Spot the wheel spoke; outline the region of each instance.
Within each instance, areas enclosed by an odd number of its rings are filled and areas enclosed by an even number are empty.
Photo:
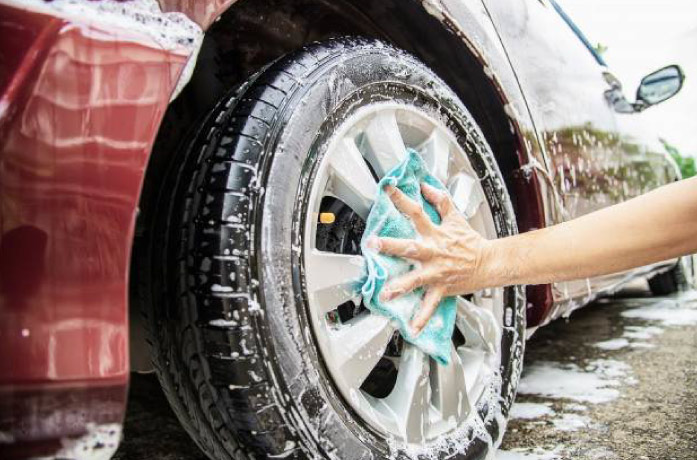
[[[394,110],[379,112],[370,122],[365,131],[365,134],[371,150],[366,156],[368,160],[376,171],[379,177],[383,176],[406,156],[406,148],[398,127]]]
[[[465,346],[461,346],[456,350],[463,368],[463,371],[466,377],[465,380],[466,390],[468,395],[473,395],[476,393],[472,390],[481,382],[482,370],[485,363],[486,356],[486,352],[482,350],[473,348],[469,348]],[[473,404],[475,401],[471,401]]]
[[[481,235],[485,237],[489,236],[487,229],[487,225],[484,217],[482,212],[476,212],[475,210],[474,214],[468,217],[467,220],[472,229],[479,233]]]
[[[315,304],[320,307],[318,313],[322,316],[344,302],[354,299],[359,295],[359,282],[364,273],[364,259],[360,256],[339,254],[316,250],[312,250],[305,258],[306,279],[308,295],[313,299]]]
[[[483,376],[488,374],[490,363],[491,357],[495,355],[500,345],[501,331],[493,311],[493,305],[484,300],[491,298],[477,293],[478,305],[460,296],[457,300],[457,307],[456,326],[465,338],[465,343],[457,349],[464,371],[467,391],[471,400],[472,395],[476,395],[481,388]]]
[[[385,349],[395,330],[387,317],[371,314],[366,312],[349,321],[339,329],[331,334],[332,349],[334,357],[342,375],[348,385],[352,388],[358,389],[383,356]]]
[[[494,304],[494,299],[495,291],[492,289],[486,289],[486,290],[474,292],[473,296],[472,303],[479,307],[493,312]]]
[[[331,152],[329,163],[332,171],[331,192],[345,203],[364,219],[366,219],[377,194],[377,184],[361,153],[352,138],[344,138],[339,143],[335,151]]]
[[[432,399],[435,407],[440,411],[442,419],[447,421],[456,423],[464,419],[468,414],[470,410],[470,405],[467,394],[467,389],[465,381],[465,371],[460,357],[452,345],[451,350],[450,362],[446,367],[431,360],[431,384],[433,392]]]
[[[458,296],[457,303],[457,308],[456,325],[465,338],[467,348],[477,348],[489,352],[495,352],[500,340],[500,329],[492,311],[486,308],[478,306],[464,298]]]
[[[485,200],[485,197],[477,179],[461,172],[451,180],[448,187],[453,199],[453,201],[458,209],[467,219],[471,219]]]
[[[450,155],[450,140],[444,131],[436,127],[427,139],[418,149],[424,160],[431,174],[444,183],[447,179]]]
[[[427,356],[420,350],[414,346],[406,344],[402,353],[396,384],[393,390],[384,401],[394,415],[401,434],[407,442],[419,443],[425,440],[429,416],[430,396],[429,373],[429,364]]]

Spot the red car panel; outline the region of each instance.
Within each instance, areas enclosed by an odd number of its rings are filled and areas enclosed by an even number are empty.
[[[148,156],[162,116],[189,53],[185,47],[166,49],[143,33],[119,28],[102,29],[94,25],[0,5],[1,29],[0,60],[3,64],[0,105],[0,343],[6,352],[0,362],[0,430],[9,441],[46,441],[58,436],[83,433],[87,424],[121,422],[129,371],[127,305],[130,249],[139,193]]]

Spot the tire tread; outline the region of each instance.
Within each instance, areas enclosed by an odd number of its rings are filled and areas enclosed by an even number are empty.
[[[336,41],[327,46],[307,48],[285,63],[277,63],[274,69],[258,74],[210,113],[208,130],[199,134],[186,165],[179,178],[190,175],[179,226],[182,245],[178,258],[181,273],[187,274],[180,279],[183,312],[176,317],[177,331],[172,334],[155,312],[142,311],[148,325],[148,339],[153,347],[153,362],[165,393],[180,421],[202,450],[215,459],[260,458],[284,452],[286,439],[293,439],[293,428],[288,426],[279,412],[263,362],[265,358],[255,334],[255,315],[259,307],[250,303],[257,293],[251,279],[248,226],[252,220],[256,173],[263,158],[264,146],[278,112],[287,102],[294,89],[317,64],[341,51]],[[302,458],[302,450],[297,449],[284,459]],[[219,277],[212,273],[235,273],[234,277]]]

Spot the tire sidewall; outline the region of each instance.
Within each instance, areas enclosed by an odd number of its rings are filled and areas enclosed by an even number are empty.
[[[354,415],[332,383],[317,349],[307,311],[302,264],[303,232],[309,192],[316,167],[331,137],[332,127],[337,126],[368,100],[394,100],[396,95],[407,101],[407,95],[423,104],[422,108],[446,122],[464,148],[483,183],[487,200],[492,209],[499,237],[517,233],[512,206],[493,156],[471,116],[453,93],[423,65],[408,55],[388,47],[366,46],[341,53],[320,62],[308,79],[298,84],[293,95],[281,110],[266,154],[269,160],[263,164],[261,174],[264,191],[255,207],[262,210],[255,217],[254,240],[261,302],[265,309],[266,333],[261,338],[268,355],[267,368],[292,420],[301,443],[311,451],[329,455],[336,451],[344,459],[389,455],[391,450],[386,441]],[[524,342],[524,298],[521,288],[506,288],[504,296],[509,324],[505,325],[502,343],[502,387],[496,401],[505,417],[512,403],[520,374]],[[491,436],[495,443],[504,430],[496,407],[479,407]],[[486,440],[472,434],[473,444],[461,458],[478,458],[481,453],[487,455]]]

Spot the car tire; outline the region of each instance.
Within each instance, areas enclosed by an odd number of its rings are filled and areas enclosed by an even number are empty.
[[[204,452],[213,459],[273,458],[414,458],[425,453],[434,458],[486,458],[501,439],[521,370],[524,344],[525,302],[521,287],[502,288],[501,332],[497,368],[480,399],[473,403],[470,422],[464,423],[456,433],[413,446],[389,438],[359,419],[331,381],[309,325],[303,275],[302,243],[307,191],[322,149],[337,123],[359,107],[382,100],[398,101],[441,117],[465,150],[479,177],[499,238],[516,233],[515,217],[501,175],[481,131],[456,95],[432,72],[412,56],[378,41],[348,38],[308,46],[271,64],[218,103],[162,184],[157,216],[147,248],[146,269],[137,285],[144,302],[154,365],[165,393],[181,423]]]
[[[690,257],[684,257],[671,269],[651,277],[648,281],[651,292],[654,296],[664,296],[673,294],[688,289],[690,282],[688,273],[690,273],[692,269],[691,265],[692,261]]]

